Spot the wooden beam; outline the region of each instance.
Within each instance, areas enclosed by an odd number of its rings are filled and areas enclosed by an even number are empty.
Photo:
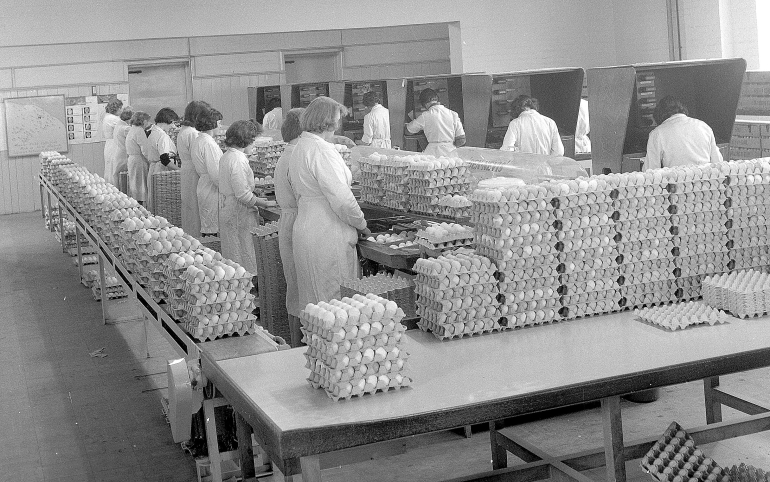
[[[608,482],[625,482],[626,478],[622,422],[622,418],[619,397],[615,396],[601,399],[601,407],[604,435],[604,447]]]

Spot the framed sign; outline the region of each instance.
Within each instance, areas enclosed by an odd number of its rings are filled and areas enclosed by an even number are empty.
[[[43,151],[68,152],[67,127],[65,112],[65,95],[50,95],[45,96],[10,98],[4,99],[8,153],[9,157],[36,155]]]

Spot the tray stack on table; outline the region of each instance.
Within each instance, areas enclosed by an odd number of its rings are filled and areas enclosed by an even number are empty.
[[[633,308],[655,305],[676,300],[676,283],[673,271],[673,246],[670,221],[668,183],[663,177],[663,169],[650,172],[613,176],[618,194],[613,204],[617,213],[615,226],[620,265],[618,281],[622,307]]]
[[[343,280],[340,289],[340,296],[352,298],[356,294],[373,294],[395,302],[404,312],[406,318],[411,318],[416,316],[415,294],[415,285],[413,281],[409,279],[401,277],[395,277],[390,274],[380,273],[359,279]]]
[[[670,205],[674,259],[674,270],[677,286],[677,298],[681,300],[698,299],[701,295],[701,282],[705,276],[728,271],[730,264],[726,241],[728,220],[726,191],[727,177],[722,170],[726,165],[716,165],[709,164],[701,166],[685,166],[667,170]]]
[[[729,258],[733,263],[733,268],[737,270],[752,268],[766,271],[770,265],[770,245],[768,241],[770,234],[770,161],[764,159],[753,161],[735,161],[729,164],[729,183],[725,190],[728,206],[727,213],[729,229],[727,231]]]
[[[165,217],[172,224],[176,226],[181,226],[181,174],[179,170],[173,170],[156,173],[152,177],[153,205],[150,209],[155,215]]]
[[[259,295],[260,323],[272,334],[287,340],[291,340],[291,332],[286,304],[286,283],[279,249],[278,226],[277,221],[259,227],[252,233],[257,262],[257,274]]]
[[[61,162],[70,161],[67,163],[73,163],[66,156],[59,153],[55,151],[44,151],[39,154],[40,162],[40,173],[45,177],[49,177],[51,165],[53,161],[57,161]]]
[[[260,141],[255,143],[253,152],[249,157],[249,162],[255,177],[259,177],[264,178],[268,176],[274,177],[275,165],[286,147],[287,143],[282,141]]]
[[[613,198],[616,193],[606,179],[582,179],[559,183],[561,193],[552,200],[557,227],[555,247],[558,252],[560,280],[559,292],[562,306],[560,310],[562,317],[569,319],[620,310],[620,295],[617,282],[620,274],[618,264],[618,251],[616,246],[615,217]]]
[[[383,178],[381,172],[382,164],[388,157],[377,153],[373,154],[359,161],[360,170],[361,196],[361,201],[376,205],[381,205],[385,192],[383,185]]]
[[[380,166],[379,174],[382,180],[381,184],[384,191],[384,195],[380,202],[382,205],[398,211],[409,211],[412,201],[409,182],[410,173],[409,168],[413,163],[408,156],[393,156]]]
[[[473,203],[472,219],[476,227],[476,252],[491,259],[496,266],[501,298],[501,314],[504,318],[501,322],[502,326],[518,327],[551,322],[560,319],[558,260],[556,246],[556,219],[551,201],[556,193],[556,185],[543,184],[536,186],[516,186],[492,189],[478,189],[470,196]]]
[[[450,202],[445,198],[457,195],[463,196],[469,194],[471,190],[471,176],[466,163],[462,160],[454,158],[440,158],[429,160],[419,160],[409,167],[408,172],[409,176],[410,210],[424,215],[440,215],[446,212],[446,204],[442,206],[440,201]]]
[[[759,316],[770,312],[770,274],[751,269],[706,277],[703,281],[702,289],[704,300],[708,305],[720,310],[729,311],[734,317],[743,318]]]

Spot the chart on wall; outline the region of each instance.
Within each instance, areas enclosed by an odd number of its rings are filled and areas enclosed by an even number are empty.
[[[5,110],[6,134],[8,153],[9,157],[36,155],[43,151],[54,150],[65,153],[68,149],[65,113],[65,95],[51,95],[44,96],[8,98],[4,102]]]
[[[65,99],[66,107],[67,138],[70,144],[82,144],[87,143],[102,142],[106,140],[102,138],[101,127],[102,121],[106,112],[105,108],[108,102],[113,99],[117,98],[125,104],[128,104],[128,94],[108,94],[104,95],[69,97]]]

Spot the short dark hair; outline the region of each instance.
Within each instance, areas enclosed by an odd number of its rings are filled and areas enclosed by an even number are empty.
[[[362,101],[363,105],[367,107],[371,107],[375,105],[380,102],[379,96],[377,92],[373,91],[370,91],[365,93],[364,92]]]
[[[165,108],[160,109],[156,115],[154,121],[156,124],[160,123],[167,124],[171,124],[180,119],[174,110],[168,107],[163,107]]]
[[[113,115],[120,111],[120,110],[123,106],[123,102],[116,98],[112,98],[114,99],[109,100],[105,108],[106,112]]]
[[[281,107],[281,99],[278,97],[274,97],[269,100],[268,104],[268,108],[271,110],[278,107]]]
[[[235,122],[227,129],[224,142],[228,147],[244,148],[250,145],[263,130],[261,125],[247,120],[240,120]]]
[[[150,115],[148,113],[141,111],[136,111],[133,115],[131,119],[131,125],[136,126],[143,126],[144,122],[151,119]]]
[[[216,128],[218,121],[222,120],[222,114],[217,110],[213,108],[209,107],[201,112],[195,119],[195,128],[199,131],[203,132],[211,130]]]
[[[661,124],[670,117],[676,114],[680,113],[688,115],[688,111],[685,105],[678,99],[674,96],[668,95],[659,100],[654,110],[653,115],[655,122],[659,125]]]
[[[184,118],[182,122],[183,125],[195,127],[195,121],[198,116],[202,112],[206,109],[210,108],[210,106],[207,102],[203,101],[191,101],[186,107],[184,113]]]
[[[420,103],[424,106],[428,105],[430,102],[439,101],[439,98],[437,92],[430,88],[425,88],[420,92],[419,99]]]
[[[126,105],[121,112],[120,116],[120,119],[126,122],[130,121],[132,117],[134,112],[131,106]]]
[[[294,108],[287,113],[281,128],[282,137],[284,142],[289,142],[300,136],[303,131],[301,126],[300,119],[302,113],[306,109],[302,108]]]

